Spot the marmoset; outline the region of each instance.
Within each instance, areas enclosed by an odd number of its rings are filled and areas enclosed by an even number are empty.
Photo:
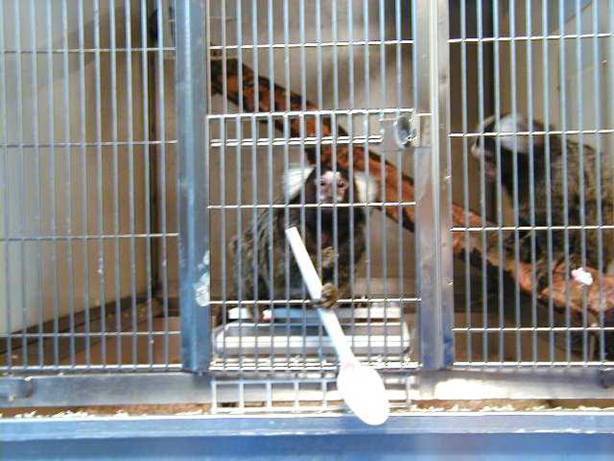
[[[233,251],[234,287],[236,295],[240,293],[243,300],[267,300],[304,299],[306,292],[300,271],[286,242],[285,229],[296,225],[300,233],[304,229],[304,242],[316,268],[320,270],[323,284],[322,298],[320,304],[326,307],[333,306],[340,295],[345,294],[350,285],[351,273],[362,259],[366,246],[365,224],[368,206],[376,197],[376,182],[363,172],[354,172],[351,179],[348,171],[338,167],[335,171],[323,163],[319,168],[315,166],[289,168],[283,177],[284,196],[287,207],[275,207],[262,211],[241,236],[235,237],[231,243]],[[286,254],[289,259],[289,273],[286,272]]]
[[[547,285],[549,272],[564,260],[566,251],[569,256],[569,272],[581,266],[583,252],[587,266],[599,268],[599,255],[601,251],[603,272],[614,273],[614,229],[601,229],[601,246],[597,225],[614,225],[614,179],[611,168],[611,161],[605,152],[600,155],[589,145],[581,145],[567,137],[564,142],[560,135],[548,132],[540,121],[529,122],[523,115],[506,114],[501,116],[498,126],[495,116],[491,116],[480,125],[480,132],[497,135],[483,137],[483,145],[478,137],[470,150],[477,160],[484,156],[486,177],[495,183],[497,176],[497,136],[500,148],[501,186],[512,199],[514,192],[514,181],[516,181],[517,209],[520,226],[530,226],[532,221],[532,208],[535,226],[551,226],[551,267],[549,263],[547,230],[520,231],[519,257],[522,262],[535,263],[538,283],[541,289]],[[577,228],[568,230],[568,246],[565,245],[565,232],[562,228],[565,224],[572,226],[589,226],[584,230],[585,246],[582,250],[582,232]],[[515,240],[512,234],[505,242],[506,251],[513,255]],[[535,241],[535,258],[532,262],[531,233]],[[530,192],[531,180],[534,188],[533,201]],[[516,166],[514,170],[514,149],[517,153]],[[551,202],[548,208],[548,194]],[[598,170],[601,175],[599,182]],[[581,186],[581,171],[583,182]]]

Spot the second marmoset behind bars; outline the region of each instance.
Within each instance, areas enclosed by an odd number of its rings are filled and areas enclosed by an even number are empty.
[[[496,183],[499,179],[502,187],[517,204],[518,225],[526,227],[541,226],[541,230],[519,232],[517,248],[515,234],[510,235],[505,242],[505,249],[511,257],[517,250],[521,261],[535,264],[537,280],[541,289],[547,286],[549,273],[567,258],[571,270],[586,264],[605,273],[614,273],[614,232],[607,227],[614,222],[614,178],[609,167],[610,159],[607,152],[599,152],[589,146],[550,132],[555,130],[536,120],[529,121],[523,114],[502,114],[499,121],[493,115],[481,123],[480,132],[494,134],[475,141],[471,152],[476,159],[484,158],[485,174],[489,180]]]
[[[349,172],[341,168],[332,169],[325,164],[317,166],[293,166],[284,173],[283,182],[284,191],[282,203],[285,207],[272,207],[261,212],[242,235],[234,237],[231,246],[233,253],[234,288],[237,299],[249,302],[280,300],[295,301],[306,300],[306,293],[300,271],[288,249],[284,232],[287,227],[295,226],[302,232],[306,247],[315,265],[321,272],[323,285],[322,305],[330,307],[348,290],[352,273],[362,258],[366,247],[365,218],[369,205],[376,197],[376,182],[364,173]],[[255,307],[254,317],[258,317],[263,308],[272,307],[265,303]]]

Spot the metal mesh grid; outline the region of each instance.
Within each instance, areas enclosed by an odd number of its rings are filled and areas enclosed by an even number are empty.
[[[277,0],[246,1],[207,2],[207,30],[209,34],[210,73],[208,131],[210,154],[210,181],[211,303],[217,327],[213,333],[214,358],[211,369],[215,371],[280,369],[287,370],[334,368],[336,361],[314,311],[310,312],[304,297],[275,296],[275,287],[266,293],[250,292],[242,281],[236,290],[232,282],[234,272],[248,262],[246,240],[257,241],[259,231],[273,234],[273,214],[285,212],[285,220],[293,210],[325,209],[327,205],[301,202],[289,205],[281,190],[281,177],[293,164],[306,166],[328,157],[331,166],[338,167],[336,153],[349,151],[350,162],[355,149],[377,152],[382,160],[394,163],[401,173],[412,175],[412,159],[404,151],[384,152],[382,133],[387,123],[403,115],[411,117],[414,100],[412,60],[414,39],[411,31],[412,3],[407,1],[321,2]],[[415,203],[377,199],[362,202],[354,196],[348,203],[331,203],[335,217],[345,208],[367,211],[365,221],[366,246],[363,260],[339,261],[335,268],[337,278],[340,264],[351,265],[348,290],[341,295],[339,312],[347,334],[351,334],[355,352],[383,367],[409,366],[409,332],[406,325],[413,322],[417,302],[412,236],[385,215],[385,209],[414,207]],[[289,271],[292,256],[285,244],[282,260],[273,263]],[[316,266],[321,269],[324,246],[317,246]],[[233,254],[228,247],[234,237],[239,236],[239,250]],[[255,263],[250,274],[255,280],[263,269]],[[253,226],[259,215],[265,224],[262,230]],[[344,242],[337,241],[335,229],[332,247],[337,250]],[[262,249],[273,257],[272,247]],[[305,233],[305,220],[301,218],[301,229]],[[318,228],[318,242],[324,233]]]
[[[169,35],[167,1],[36,1],[4,0],[0,2],[0,224],[0,372],[76,370],[163,369],[178,367],[178,325],[170,315],[172,290],[171,279],[177,260],[177,207],[167,198],[173,195],[176,183],[174,126],[168,114],[172,114],[173,60],[174,51]]]
[[[614,168],[613,143],[614,122],[611,99],[613,54],[614,4],[603,1],[509,1],[503,2],[450,2],[451,16],[450,52],[451,56],[451,130],[449,141],[453,175],[452,199],[464,210],[464,223],[457,222],[451,231],[463,239],[465,249],[480,248],[481,259],[472,261],[471,250],[455,267],[456,318],[454,327],[457,365],[482,366],[487,365],[532,366],[603,365],[612,363],[612,330],[609,295],[603,288],[590,291],[571,280],[571,271],[580,267],[592,267],[595,281],[604,280],[598,274],[607,272],[612,254],[607,250],[614,238],[614,215],[611,191]],[[492,115],[508,122],[486,126],[479,123]],[[483,153],[490,146],[494,156],[494,162]],[[493,269],[488,267],[493,260],[506,261]],[[477,143],[480,153],[472,158],[472,147]],[[559,167],[542,168],[542,161]],[[530,121],[541,119],[542,125]],[[519,274],[511,280],[509,273]]]
[[[212,395],[210,413],[216,415],[235,414],[239,415],[250,414],[293,414],[297,415],[329,412],[338,414],[347,412],[347,408],[336,388],[335,376],[323,376],[304,377],[300,379],[281,379],[274,381],[263,379],[251,379],[247,381],[243,379],[213,379],[211,386]],[[412,383],[410,379],[398,378],[388,383],[388,395],[393,410],[405,409],[409,406]]]

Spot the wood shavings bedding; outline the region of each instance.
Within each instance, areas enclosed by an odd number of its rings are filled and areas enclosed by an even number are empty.
[[[464,412],[512,412],[516,411],[531,412],[551,412],[575,410],[580,411],[614,411],[614,400],[560,401],[516,401],[427,401],[413,402],[409,404],[393,403],[393,413],[400,414],[405,414],[413,412],[425,413]],[[122,418],[136,416],[202,416],[214,414],[208,404],[156,405],[110,406],[70,408],[4,409],[0,414],[0,418],[14,418],[18,419],[39,418],[82,418],[113,417]],[[285,408],[292,412],[292,406],[287,402],[275,402],[274,407],[280,410]],[[322,409],[306,402],[301,404],[301,409],[306,410],[311,407],[315,413]],[[245,411],[246,414],[255,414],[247,408],[229,407],[228,410]],[[224,407],[218,407],[219,414],[224,414]],[[327,402],[332,408],[342,406]],[[262,414],[268,410],[262,407]]]

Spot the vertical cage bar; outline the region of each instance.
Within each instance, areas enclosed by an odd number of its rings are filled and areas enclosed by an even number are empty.
[[[71,98],[70,85],[69,30],[68,4],[64,1],[61,8],[62,32],[62,68],[63,90],[64,126],[64,172],[65,176],[64,187],[64,198],[66,207],[64,227],[67,236],[73,237],[73,200],[72,196],[73,184],[73,175],[71,137],[71,105],[75,99]],[[69,321],[70,341],[70,366],[76,365],[76,340],[75,335],[76,331],[75,282],[75,271],[73,241],[71,237],[66,243],[66,263],[68,286]]]
[[[518,94],[517,71],[517,53],[515,40],[510,41],[511,89],[511,107],[514,130],[512,136],[513,150],[512,148],[513,158],[512,170],[513,182],[512,201],[514,229],[514,265],[516,273],[519,273],[520,261],[520,244],[518,227],[520,226],[519,205],[519,184],[518,175],[519,170],[518,161],[518,153],[517,118]],[[520,288],[518,280],[516,280],[514,286],[515,335],[516,355],[516,361],[522,362],[522,350],[521,335],[520,331],[521,323]],[[516,7],[515,0],[511,0],[510,14],[509,19],[510,33],[511,37],[516,37],[516,20],[515,11]],[[485,360],[489,360],[486,355]]]
[[[450,209],[448,189],[450,176],[446,149],[449,124],[449,28],[448,5],[446,1],[416,0],[413,35],[416,50],[414,68],[418,68],[414,85],[418,85],[416,107],[418,117],[430,114],[430,123],[422,123],[419,147],[415,150],[416,204],[416,254],[419,277],[418,283],[421,301],[419,313],[420,341],[420,360],[425,369],[441,369],[453,363],[453,342],[452,323],[453,307],[452,250],[450,240]],[[432,127],[428,140],[428,127]]]
[[[115,8],[111,8],[109,17],[110,23],[111,73],[111,93],[112,145],[113,159],[112,163],[113,213],[113,236],[114,285],[115,299],[114,306],[115,322],[115,332],[116,364],[121,365],[123,361],[122,340],[121,334],[122,330],[121,302],[120,245],[120,199],[119,176],[118,128],[117,67],[116,27],[115,14]]]
[[[149,112],[150,108],[149,103],[149,59],[147,45],[148,36],[147,31],[147,21],[148,17],[146,0],[141,0],[140,7],[141,43],[143,48],[141,53],[142,91],[142,106],[143,139],[144,143],[143,147],[144,175],[145,179],[144,184],[144,197],[151,197],[151,176],[152,166],[150,161],[149,130],[150,123],[149,118]],[[145,246],[145,262],[147,293],[147,307],[146,311],[147,321],[147,353],[148,363],[153,367],[154,359],[153,312],[152,257],[151,220],[152,213],[150,200],[145,200],[144,206]]]
[[[94,41],[95,53],[94,58],[95,80],[95,110],[96,116],[95,123],[96,163],[97,217],[97,254],[98,260],[97,265],[100,306],[100,334],[101,342],[100,347],[101,361],[104,367],[107,363],[107,325],[105,267],[105,259],[104,242],[102,237],[105,228],[104,224],[103,171],[102,142],[102,89],[100,39],[101,22],[99,1],[95,0],[93,5],[94,25]],[[49,46],[51,49],[51,38],[49,38]],[[53,58],[49,52],[49,61]],[[53,66],[50,61],[49,66]]]
[[[332,131],[332,143],[331,164],[334,171],[337,172],[337,155],[338,127],[337,123],[336,112],[339,108],[339,60],[337,44],[338,40],[337,20],[337,1],[333,0],[331,20],[333,45],[332,49],[333,61],[333,109],[330,120]],[[338,230],[338,211],[337,206],[338,200],[337,193],[337,189],[333,187],[333,247],[337,255],[339,253]],[[339,265],[337,257],[334,262],[334,282],[335,286],[339,286]]]
[[[84,54],[85,42],[85,36],[84,7],[83,0],[79,0],[78,7],[79,81],[79,142],[81,165],[81,186],[82,199],[81,206],[82,234],[87,236],[89,232],[88,219],[88,203],[89,199],[88,190],[88,181],[87,177],[88,169],[88,159],[86,149],[87,136],[86,117],[85,53]],[[81,239],[82,263],[84,273],[83,280],[83,298],[85,349],[85,361],[87,366],[91,365],[90,311],[89,264],[89,247],[87,238]]]
[[[180,266],[181,288],[180,297],[182,340],[182,363],[184,368],[191,371],[204,371],[208,366],[211,355],[210,333],[211,323],[209,298],[210,282],[209,255],[209,220],[207,208],[209,180],[208,175],[209,154],[205,130],[206,112],[205,83],[206,79],[204,61],[206,55],[205,26],[202,3],[197,0],[176,0],[176,7],[176,69],[175,76],[178,149],[180,164],[180,220],[179,224],[180,246]]]
[[[31,58],[32,74],[31,85],[33,89],[32,107],[33,113],[33,123],[32,132],[34,145],[35,165],[36,203],[35,209],[37,226],[41,234],[43,233],[42,214],[42,185],[41,181],[42,175],[40,144],[39,109],[39,101],[38,94],[34,94],[34,89],[38,88],[38,50],[36,20],[36,15],[34,5],[34,0],[30,1],[30,20],[32,51]],[[44,291],[43,274],[44,269],[43,264],[42,242],[38,242],[36,245],[37,252],[36,257],[37,261],[36,270],[37,287],[39,291],[37,298],[38,305],[38,336],[37,340],[38,358],[38,366],[44,366],[44,343],[43,336],[44,310],[43,295]]]
[[[517,127],[512,134],[512,194],[512,210],[514,226],[514,270],[518,273],[520,269],[520,235],[518,231],[520,224],[519,208],[518,159],[518,137],[516,132]],[[517,120],[518,94],[518,85],[516,81],[516,44],[514,39],[510,43],[510,73],[511,71],[510,83],[512,118],[514,127],[518,126]],[[517,279],[514,283],[514,309],[515,327],[516,361],[522,362],[522,345],[520,341],[520,329],[521,325],[520,312],[520,287]],[[511,0],[509,7],[509,25],[511,37],[516,37],[516,5],[514,0]],[[488,354],[483,358],[488,361]]]
[[[402,62],[402,48],[401,41],[402,35],[401,8],[401,4],[400,0],[395,0],[395,35],[397,42],[395,49],[395,58],[397,114],[399,113],[401,104],[402,84],[404,76]],[[405,251],[403,240],[403,234],[404,232],[402,220],[399,221],[396,227],[397,233],[397,250],[400,254],[397,267],[399,284],[398,293],[400,298],[405,297],[404,268],[404,263],[403,258]],[[397,185],[396,185],[398,197],[402,198],[402,176],[404,168],[403,153],[401,150],[397,150],[396,160],[397,166]],[[405,317],[405,305],[402,300],[399,304],[401,322],[403,322]],[[405,336],[403,328],[401,328],[401,345],[405,340]],[[404,357],[404,352],[402,346],[399,350],[399,354],[401,361]],[[400,204],[398,210],[399,216],[404,211]]]
[[[52,286],[53,288],[53,347],[54,351],[53,355],[54,359],[53,363],[56,367],[59,365],[60,355],[59,328],[59,307],[60,303],[59,292],[59,279],[58,275],[59,269],[58,249],[57,240],[54,240],[51,247]],[[55,124],[54,117],[49,117],[49,124],[48,129],[50,150],[49,148],[49,187],[51,224],[51,235],[55,237],[57,234],[57,210],[56,177],[56,162],[55,139]],[[46,12],[47,18],[46,22],[47,62],[47,83],[49,88],[48,99],[48,107],[49,113],[56,114],[55,103],[55,96],[53,88],[54,74],[54,60],[52,52],[53,47],[52,32],[52,20],[53,6],[51,0],[46,3]]]
[[[364,103],[366,108],[371,108],[371,82],[370,61],[371,61],[369,45],[370,33],[369,3],[365,0],[363,4],[364,51]],[[373,295],[372,284],[372,248],[371,244],[372,230],[371,218],[370,213],[366,212],[365,217],[366,250],[365,254],[366,262],[366,294],[368,306],[371,307]],[[371,338],[372,336],[372,329],[371,310],[369,308],[367,314],[368,360],[371,360],[372,350]],[[369,147],[368,136],[371,130],[370,118],[369,114],[365,114],[364,128],[366,137],[363,147],[365,152],[369,152]],[[365,173],[368,177],[370,174],[369,162],[365,162]]]
[[[243,62],[243,33],[242,0],[236,0],[236,24],[238,75],[238,81],[243,83],[243,74],[242,70]],[[236,235],[243,239],[243,213],[241,207],[244,201],[242,180],[238,180],[236,185],[237,189],[237,202],[239,205],[236,218],[237,226]],[[236,150],[236,170],[239,178],[242,178],[243,164],[242,162],[243,150],[241,143],[237,143]],[[244,308],[242,302],[244,299],[243,288],[243,284],[239,282],[235,295],[237,298],[237,305],[241,314]],[[239,274],[243,274],[243,250],[240,243],[237,247],[237,253],[235,256],[238,262],[236,270]],[[236,116],[236,135],[237,139],[243,139],[243,122],[241,116]],[[243,92],[242,83],[238,87],[238,109],[239,113],[244,113]],[[222,321],[225,332],[226,324],[226,313],[224,309],[222,316]],[[243,315],[239,316],[239,329],[242,329]],[[223,349],[225,357],[226,351],[226,335],[224,335],[224,344]],[[242,337],[241,333],[239,336],[239,349],[242,348]],[[223,365],[226,366],[226,360]]]
[[[356,296],[356,268],[355,245],[354,237],[355,233],[354,213],[350,213],[349,227],[350,231],[350,297],[352,301],[351,305],[352,311],[350,330],[352,341],[352,347],[355,347],[355,339],[356,321],[354,313],[354,300]],[[355,50],[353,43],[348,49],[348,67],[349,101],[350,107],[355,107],[355,76],[354,72]],[[348,123],[347,130],[350,141],[348,145],[349,169],[349,176],[353,178],[354,172],[354,151],[353,147],[354,131],[354,115],[348,116]],[[354,40],[354,30],[353,26],[354,18],[352,2],[349,2],[347,15],[348,33],[348,41],[352,44]],[[354,181],[350,181],[349,194],[349,199],[350,203],[355,203]]]
[[[546,187],[546,217],[547,261],[548,267],[552,267],[553,255],[552,212],[552,192],[550,187]],[[552,296],[550,296],[548,302],[548,318],[549,334],[548,338],[549,354],[549,360],[553,363],[555,359],[555,353],[554,348],[555,344],[554,327],[555,323],[554,316],[554,306]],[[549,66],[544,66],[543,81],[544,93],[543,106],[545,108],[544,119],[544,127],[550,127],[550,100],[549,96],[550,80],[550,73]],[[545,37],[549,28],[549,15],[547,2],[544,0],[542,6],[542,32]],[[550,136],[546,134],[544,147],[545,163],[550,165]],[[545,63],[548,63],[550,58],[548,40],[544,39],[542,44],[543,48],[543,58]],[[546,169],[545,176],[546,185],[550,186],[551,182],[551,174],[550,169]],[[552,290],[552,271],[548,271],[548,289]]]
[[[493,2],[493,30],[495,39],[493,56],[494,60],[494,108],[496,120],[500,122],[501,116],[501,84],[501,78],[499,70],[501,67],[501,56],[500,41],[501,35],[498,2]],[[503,260],[504,254],[504,240],[503,233],[501,229],[503,225],[503,189],[501,177],[502,172],[501,163],[501,137],[496,137],[496,162],[497,166],[496,170],[496,209],[497,211],[496,222],[498,228],[497,233],[497,252],[499,260]],[[499,361],[503,363],[505,355],[505,335],[504,330],[505,324],[504,281],[503,268],[499,266],[497,277],[499,338]]]
[[[536,268],[536,239],[535,232],[532,232],[530,241],[531,247],[531,262],[533,269],[531,272],[531,281],[532,285],[531,296],[531,325],[534,329],[532,333],[531,343],[532,357],[533,362],[537,362],[538,358],[538,340],[536,328],[537,326],[537,293],[536,289],[537,283]],[[534,159],[533,128],[529,132],[529,191],[530,213],[530,224],[533,228],[536,223],[535,177],[534,173],[535,165]],[[534,113],[533,100],[533,90],[532,85],[533,77],[532,58],[533,60],[532,40],[529,40],[526,46],[526,62],[527,70],[526,74],[527,92],[527,108],[528,120],[533,120]],[[526,33],[528,37],[532,37],[532,9],[530,0],[525,0],[526,20]]]
[[[273,145],[272,141],[274,137],[274,121],[270,112],[267,116],[267,138],[268,142],[267,155],[267,169],[268,185],[267,200],[269,208],[268,211],[268,224],[267,228],[268,232],[270,245],[268,250],[269,270],[269,299],[274,300],[276,291],[275,284],[276,262],[274,256],[274,240],[275,236],[272,206],[275,200],[273,188],[274,174],[274,162]],[[269,102],[271,111],[275,111],[275,65],[273,44],[274,40],[273,24],[274,20],[273,9],[273,1],[269,0],[267,4],[268,42],[268,67],[270,83],[270,87]],[[269,336],[272,338],[274,333],[272,320],[269,324]],[[269,359],[273,362],[273,349],[269,351]]]
[[[284,0],[283,5],[283,45],[284,85],[286,89],[285,102],[285,107],[290,107],[290,51],[288,45],[290,41],[289,7],[288,0]],[[288,301],[290,298],[290,253],[288,241],[286,242],[284,248],[285,291],[284,296],[286,300],[286,314],[290,313]],[[287,114],[283,119],[283,135],[285,142],[283,150],[284,174],[288,174],[289,162],[289,146],[290,128]],[[286,359],[289,363],[291,357],[290,349],[291,321],[289,314],[286,318]],[[289,208],[284,209],[284,227],[286,230],[289,226]],[[284,203],[289,203],[290,199],[289,195],[285,190]]]
[[[579,131],[578,140],[578,153],[579,169],[578,173],[579,185],[579,218],[581,227],[580,232],[580,237],[581,267],[586,267],[586,233],[584,227],[586,223],[585,188],[585,166],[584,137],[583,133],[584,127],[584,106],[582,78],[578,78],[577,94],[578,112],[577,127]],[[577,36],[575,40],[575,53],[577,69],[582,69],[582,64],[583,45],[580,36],[582,32],[581,13],[579,1],[575,6],[575,23]],[[588,362],[588,333],[586,329],[588,325],[587,296],[586,290],[583,291],[582,302],[582,357],[584,362]],[[593,225],[596,223],[592,222],[589,224]],[[575,236],[577,240],[577,230]]]
[[[468,132],[467,89],[467,25],[466,13],[467,9],[466,0],[462,0],[460,13],[461,57],[461,102],[462,112],[461,117],[462,131],[464,134]],[[465,271],[464,275],[465,303],[465,324],[467,328],[466,337],[466,361],[471,362],[473,358],[471,329],[473,320],[471,313],[471,301],[472,295],[471,282],[470,257],[469,252],[466,252],[464,261]],[[469,158],[467,137],[463,135],[463,207],[465,211],[470,210],[469,199]],[[465,229],[464,238],[465,247],[469,249],[470,243],[470,233]],[[469,227],[469,216],[466,212],[464,225],[467,230]]]
[[[167,211],[167,160],[168,156],[167,149],[167,140],[166,117],[162,116],[159,120],[159,155],[156,159],[156,169],[159,173],[160,204],[157,208],[159,212],[158,218],[161,234],[161,242],[159,252],[159,259],[161,267],[160,275],[162,288],[163,307],[162,305],[163,317],[164,345],[163,350],[163,363],[168,366],[169,362],[169,290],[168,261],[169,247],[167,235],[168,228]],[[166,114],[166,82],[164,58],[164,46],[166,38],[164,24],[164,10],[162,0],[157,0],[156,7],[157,12],[156,17],[158,36],[156,55],[156,73],[157,81],[156,96],[159,104],[158,113]]]
[[[317,108],[323,108],[323,84],[322,77],[323,73],[322,38],[321,15],[321,0],[315,0],[315,39],[317,44],[316,49],[315,65],[316,69],[316,80]],[[316,131],[315,135],[317,142],[315,147],[316,163],[316,195],[319,197],[321,193],[321,184],[322,170],[321,166],[322,144],[322,136],[321,117],[319,111],[314,117],[316,124]],[[322,219],[321,208],[318,203],[316,218],[316,257],[318,273],[319,277],[322,278]],[[322,344],[324,331],[322,325],[318,324],[318,343]],[[318,351],[318,357],[321,364],[323,360],[323,352],[321,346]]]
[[[227,249],[227,241],[226,237],[227,229],[226,196],[227,196],[226,179],[226,164],[227,150],[226,119],[219,119],[219,135],[221,140],[221,144],[218,150],[219,155],[220,197],[220,224],[221,228],[220,237],[220,244],[222,249]],[[228,114],[228,87],[227,83],[228,79],[227,62],[228,57],[227,52],[226,23],[226,0],[221,0],[221,15],[220,19],[222,55],[221,57],[222,69],[222,114]],[[228,314],[227,310],[228,306],[227,302],[229,298],[227,283],[227,266],[226,251],[221,251],[221,290],[223,302],[222,307],[222,316],[226,318]]]
[[[220,244],[222,248],[226,248],[226,194],[226,155],[231,156],[226,151],[226,119],[221,118],[219,122],[219,134],[221,142],[218,150],[219,156],[219,167],[220,183],[219,187],[221,211],[220,216]],[[226,82],[228,81],[228,58],[226,36],[226,1],[222,0],[220,20],[222,52],[222,114],[228,114],[228,86]],[[221,265],[222,279],[221,283],[222,297],[224,300],[228,300],[228,291],[226,285],[226,252],[222,251]],[[225,302],[222,306],[222,318],[226,321],[227,311],[227,306]],[[207,19],[210,19],[211,5],[208,1]],[[226,346],[226,335],[224,335],[224,346]],[[237,139],[241,139],[240,138],[237,132]],[[237,305],[241,310],[241,304]],[[239,213],[241,213],[241,208],[239,208]],[[242,320],[242,316],[238,317]]]
[[[598,228],[597,235],[598,259],[598,269],[601,273],[604,269],[604,247],[602,225],[603,227],[602,200],[602,168],[604,164],[602,161],[602,135],[597,134],[595,138],[596,164],[599,166],[596,168],[597,202],[597,223]],[[603,329],[604,325],[604,297],[603,286],[600,286],[599,295],[599,314],[596,320],[599,330],[595,335],[598,339],[599,348],[598,355],[598,360],[602,362],[605,361],[605,333]],[[601,84],[599,68],[595,65],[593,75],[594,90],[595,122],[595,127],[598,131],[602,129],[602,121],[600,108],[601,100]],[[593,15],[592,19],[594,36],[593,41],[593,59],[594,63],[600,62],[600,39],[598,38],[599,28],[599,16],[600,12],[598,2],[593,7]],[[614,10],[610,10],[610,22],[614,21],[612,17]],[[610,48],[612,48],[612,41],[610,41]]]
[[[19,145],[18,151],[19,159],[19,168],[20,185],[18,188],[21,197],[19,201],[21,207],[26,207],[26,185],[24,159],[25,155],[24,148],[24,104],[22,52],[21,16],[20,12],[21,8],[16,2],[14,7],[16,60],[16,91],[17,109],[16,113],[17,125],[17,134]],[[21,240],[19,246],[19,255],[20,259],[19,266],[20,279],[21,283],[20,291],[21,319],[22,329],[21,334],[22,364],[27,367],[29,363],[26,331],[28,323],[28,311],[25,287],[26,283],[25,258],[26,254],[25,249],[25,241]],[[21,213],[19,220],[19,228],[21,235],[25,235],[26,229],[25,213]]]
[[[476,5],[477,39],[477,79],[478,119],[483,121],[485,117],[484,110],[484,48],[483,23],[482,2],[478,1]],[[482,230],[481,235],[481,293],[482,315],[482,360],[488,360],[488,295],[487,262],[485,254],[487,250],[487,233]],[[480,215],[482,227],[485,225],[487,212],[486,209],[486,167],[484,155],[480,155],[480,162],[479,203]],[[484,139],[482,136],[480,140],[480,145],[483,145]]]
[[[386,183],[385,170],[386,152],[382,152],[380,158],[381,177],[380,175],[381,189],[380,193],[382,202],[381,213],[381,225],[383,234],[382,245],[382,268],[384,308],[384,324],[387,331],[388,327],[388,319],[387,314],[389,305],[388,302],[388,285],[387,281],[388,275],[388,262],[387,257],[388,250],[386,224],[387,220],[385,202],[387,202],[385,185]],[[379,50],[381,81],[381,96],[382,100],[381,104],[385,105],[387,100],[387,79],[386,68],[385,23],[385,8],[384,1],[380,0],[379,5],[379,30],[381,43]],[[387,334],[384,337],[384,355],[388,357],[388,347]]]
[[[8,122],[6,103],[8,99],[8,94],[6,86],[6,71],[7,61],[5,48],[4,27],[0,31],[0,124],[2,140],[2,150],[0,175],[1,179],[0,186],[0,190],[2,198],[2,209],[3,217],[2,232],[3,236],[9,236],[9,187],[8,183],[9,179],[8,170],[9,155],[7,146],[8,142],[8,137],[6,129]],[[13,365],[12,360],[13,353],[11,333],[12,329],[11,306],[11,284],[6,282],[6,287],[4,293],[5,312],[2,314],[4,318],[7,335],[5,360],[2,365],[6,367],[9,374]],[[5,280],[8,280],[8,276],[10,267],[10,260],[9,256],[10,246],[7,240],[3,242],[4,260],[2,263],[2,268],[5,272]],[[4,24],[5,19],[4,12],[4,4],[0,1],[0,24]]]
[[[258,254],[259,248],[258,215],[258,211],[257,207],[258,201],[258,155],[256,141],[251,145],[251,163],[252,205],[252,233],[255,251],[252,263],[252,271],[254,283],[253,297],[254,301],[258,300],[260,295],[258,287],[259,268],[258,265],[259,258]],[[254,72],[255,81],[259,80],[259,53],[257,47],[259,42],[258,37],[258,8],[254,1],[251,8],[252,21],[251,25],[252,33],[252,44],[254,48],[252,56],[252,68]],[[250,114],[250,130],[252,139],[257,140],[259,131],[257,120],[255,114]],[[258,85],[254,85],[254,108],[260,108],[260,93]],[[242,366],[243,358],[242,330],[239,328],[240,352],[240,366]],[[254,353],[255,357],[255,362],[258,363],[259,353],[259,348],[256,342]],[[256,326],[258,326],[259,319],[256,314],[255,319]],[[240,322],[238,327],[242,328],[242,322]],[[257,308],[253,310],[257,313]]]
[[[136,291],[137,277],[137,273],[136,240],[134,236],[136,227],[135,190],[134,139],[133,81],[132,60],[132,40],[131,23],[132,17],[130,1],[124,1],[125,14],[126,68],[126,88],[127,110],[126,115],[127,119],[128,149],[128,185],[129,231],[130,235],[129,244],[129,267],[131,307],[132,339],[132,360],[135,368],[138,362],[138,344],[137,295]]]
[[[562,159],[563,199],[563,223],[552,223],[555,225],[559,225],[563,224],[564,228],[563,234],[564,238],[564,263],[565,273],[569,273],[570,267],[570,256],[569,252],[570,246],[568,225],[569,225],[568,177],[567,126],[567,76],[565,37],[565,3],[561,0],[559,3],[559,52],[560,70],[559,75],[560,95],[559,99],[561,115],[560,127],[561,131]],[[571,363],[571,322],[569,283],[565,283],[565,362]]]

